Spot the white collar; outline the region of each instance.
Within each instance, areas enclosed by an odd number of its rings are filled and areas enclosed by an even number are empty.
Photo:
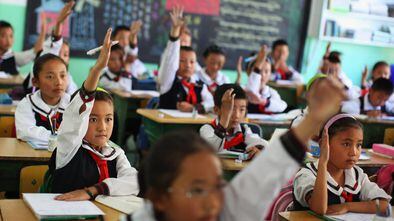
[[[52,116],[56,113],[43,101],[41,94],[41,92],[42,91],[38,90],[32,94],[27,95],[26,99],[31,103],[32,109],[44,116]],[[58,107],[56,112],[64,113],[65,109],[70,101],[70,95],[66,93],[64,93],[64,94],[61,98],[57,106]]]
[[[102,148],[100,152],[90,146],[88,142],[84,140],[82,144],[82,147],[90,151],[101,158],[101,159],[109,161],[114,159],[118,157],[121,154],[125,152],[117,145],[111,141],[108,141],[106,145]]]
[[[3,54],[5,55],[1,56],[1,60],[2,58],[4,60],[14,56],[14,54],[12,50],[13,49],[9,49]]]
[[[237,134],[238,132],[242,132],[242,128],[241,124],[240,124],[236,126],[236,129],[235,127],[233,133],[228,136],[225,137],[230,137],[230,138]],[[220,124],[219,123],[219,119],[218,116],[215,120],[216,125]]]
[[[364,111],[377,110],[381,110],[381,108],[379,105],[378,107],[374,106],[370,103],[369,98],[368,100],[369,93],[368,93],[362,98],[364,102],[362,109]]]
[[[190,77],[190,81],[188,82],[193,83],[197,83],[195,82],[199,81],[199,79],[197,75],[195,74],[194,74]],[[177,78],[180,80],[184,79],[183,78],[177,75]]]
[[[213,81],[211,78],[207,73],[206,70],[206,68],[204,68],[199,72],[199,76],[202,81],[206,84],[210,85],[214,83],[218,83],[216,84],[220,85],[224,83],[224,79],[223,78],[224,76],[219,70],[216,77]]]

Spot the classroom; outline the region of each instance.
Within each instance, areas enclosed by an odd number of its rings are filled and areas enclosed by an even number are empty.
[[[29,220],[101,220],[192,221],[196,220],[238,221],[371,220],[393,220],[394,192],[394,0],[39,0],[0,0],[0,221]]]

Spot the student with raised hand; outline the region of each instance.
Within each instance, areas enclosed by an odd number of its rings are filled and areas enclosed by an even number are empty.
[[[317,86],[328,92],[322,95],[330,97],[329,102],[323,103],[320,110],[309,112],[299,125],[281,136],[273,139],[269,145],[265,148],[264,153],[255,157],[248,167],[241,171],[227,184],[223,181],[220,161],[211,145],[195,134],[186,132],[180,133],[173,133],[166,135],[157,141],[147,158],[144,167],[144,182],[147,189],[145,202],[143,207],[131,215],[133,220],[169,220],[173,221],[184,220],[194,221],[201,220],[218,220],[233,221],[238,220],[253,221],[263,219],[278,191],[298,169],[303,160],[307,149],[306,144],[310,138],[323,122],[339,110],[340,104],[345,96],[342,88],[335,79],[331,79]]]
[[[390,67],[388,63],[384,61],[379,61],[374,64],[374,65],[371,72],[371,79],[367,80],[368,76],[368,68],[366,65],[362,73],[362,86],[361,84],[362,92],[362,96],[368,93],[369,88],[371,87],[374,81],[380,78],[390,79],[391,73]]]
[[[57,200],[93,200],[98,194],[111,195],[124,195],[137,194],[139,190],[137,182],[137,171],[130,164],[121,148],[109,140],[113,129],[114,107],[112,98],[108,92],[97,88],[101,71],[107,66],[110,54],[111,40],[110,41],[111,29],[108,28],[99,57],[90,72],[86,80],[81,88],[74,96],[64,112],[64,121],[60,126],[56,149],[53,153],[50,161],[49,170],[52,178],[51,191],[55,193],[65,193],[56,197]]]
[[[184,24],[183,15],[183,9],[175,6],[170,14],[172,22],[170,37],[166,48],[162,56],[162,59],[159,71],[158,79],[160,98],[159,108],[170,109],[177,109],[184,112],[191,112],[195,109],[202,113],[212,110],[213,106],[213,98],[206,85],[199,81],[194,73],[195,71],[196,54],[192,47],[181,47],[179,38],[182,25]]]
[[[355,165],[359,158],[362,150],[363,136],[362,124],[351,115],[347,114],[337,114],[327,121],[320,134],[320,153],[319,160],[308,164],[298,172],[294,180],[294,185],[295,209],[298,210],[310,209],[316,213],[321,215],[326,214],[341,214],[349,212],[364,213],[371,213],[384,212],[389,204],[391,197],[375,183],[371,182],[368,177],[361,168]],[[381,211],[377,211],[375,201],[379,199]]]
[[[215,92],[214,98],[215,104],[214,110],[218,117],[212,123],[203,125],[200,129],[200,135],[206,140],[219,152],[225,150],[227,150],[247,153],[249,159],[255,157],[263,148],[267,146],[268,142],[260,137],[259,135],[252,132],[248,125],[244,123],[247,113],[247,103],[248,103],[246,95],[244,91],[239,85],[233,84],[224,84],[219,86]]]
[[[264,44],[261,48],[255,61],[251,74],[249,75],[248,82],[246,89],[249,98],[248,111],[251,113],[262,113],[266,114],[283,112],[287,107],[287,103],[282,100],[278,92],[274,89],[267,85],[271,75],[271,65],[268,60],[267,62],[266,55],[267,48]]]

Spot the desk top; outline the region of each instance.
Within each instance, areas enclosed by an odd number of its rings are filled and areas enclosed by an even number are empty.
[[[291,120],[270,120],[254,119],[249,119],[247,120],[251,123],[254,123],[260,125],[264,125],[283,126],[290,127],[291,123]]]
[[[306,221],[304,220],[313,221],[318,221],[322,220],[310,214],[306,211],[292,211],[290,212],[280,212],[279,215],[281,221]]]
[[[159,95],[159,93],[155,91],[146,91],[146,93],[140,90],[135,91],[135,93],[117,89],[113,89],[109,91],[116,95],[123,98],[127,98],[142,99],[150,99],[153,97],[158,97]]]
[[[286,83],[280,83],[273,81],[269,81],[268,84],[269,85],[273,87],[286,88],[296,88],[294,89],[302,88],[302,89],[306,87],[306,85],[297,83],[290,83],[292,82]],[[283,80],[282,82],[284,82]]]
[[[144,117],[154,121],[158,123],[169,124],[204,124],[211,123],[214,119],[210,116],[206,115],[206,118],[178,118],[172,117],[163,113],[156,109],[139,109],[138,108],[137,113]]]
[[[0,115],[15,115],[16,107],[18,106],[14,105],[0,105]]]
[[[20,75],[14,75],[16,76],[12,76],[7,78],[0,78],[0,85],[21,85],[23,83],[24,79],[24,77]]]
[[[34,150],[30,145],[25,142],[18,140],[15,138],[0,138],[0,160],[9,160],[22,161],[20,160],[27,161],[49,161],[50,158],[52,153],[48,151],[44,150]]]
[[[15,220],[32,221],[36,221],[37,219],[33,213],[24,202],[22,199],[16,199],[14,200],[0,200],[0,221],[11,221]],[[96,202],[93,203],[97,206],[105,213],[104,220],[110,221],[113,220],[117,220],[120,218],[119,217],[122,213],[118,211]]]

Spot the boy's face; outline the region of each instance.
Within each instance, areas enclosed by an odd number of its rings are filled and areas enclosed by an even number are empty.
[[[0,31],[0,52],[2,51],[6,52],[5,51],[9,50],[12,46],[14,42],[13,32],[12,28],[1,28]]]
[[[261,78],[261,85],[266,85],[270,79],[271,75],[271,64],[268,62],[264,62],[263,67],[264,68],[262,68],[260,73],[262,77]]]
[[[59,53],[59,57],[63,59],[67,65],[68,64],[69,64],[70,55],[69,52],[70,49],[68,45],[63,43]]]
[[[180,60],[179,69],[177,73],[180,77],[188,79],[194,74],[196,58],[196,53],[193,51],[189,51],[181,50],[180,53]]]
[[[115,40],[119,41],[119,45],[123,48],[125,48],[128,44],[129,46],[129,43],[130,31],[122,30],[118,32],[114,38],[114,40]]]
[[[33,86],[40,88],[42,98],[47,104],[54,105],[49,101],[55,100],[59,101],[64,94],[66,89],[68,85],[68,75],[66,67],[63,63],[57,60],[50,60],[43,65],[41,72],[38,73],[38,78],[33,77]]]
[[[96,147],[102,147],[106,145],[112,134],[113,126],[113,121],[114,111],[113,104],[108,101],[103,101],[94,101],[93,108],[89,117],[89,124],[88,129],[84,138],[87,141],[92,145]]]
[[[181,46],[188,46],[190,47],[192,43],[191,36],[185,33],[181,33],[180,38],[180,42]]]
[[[371,89],[369,93],[369,97],[368,97],[370,102],[372,106],[376,107],[379,106],[383,106],[389,98],[391,96],[383,91],[380,91]]]
[[[218,220],[218,217],[223,205],[224,196],[222,188],[224,187],[220,162],[218,158],[211,153],[205,151],[201,151],[186,157],[181,164],[178,174],[179,174],[172,184],[170,193],[165,193],[154,200],[155,208],[164,213],[166,220],[177,221],[182,221],[186,220],[191,221],[214,221]]]
[[[382,78],[389,79],[390,77],[390,67],[386,65],[381,65],[377,67],[372,73],[372,79],[373,81],[377,79]]]
[[[222,69],[224,64],[225,64],[225,56],[221,54],[211,53],[205,58],[206,70],[208,74],[216,74]]]
[[[245,99],[234,99],[234,104],[233,111],[231,115],[230,120],[228,127],[228,129],[232,129],[236,128],[239,124],[245,121],[245,119],[247,112],[247,100]],[[219,117],[220,118],[225,110],[224,111],[224,106],[219,107],[215,106],[214,109],[216,113]]]
[[[286,62],[288,58],[289,54],[289,49],[287,45],[279,45],[278,47],[277,45],[272,53],[272,56],[275,62],[282,61],[282,62]]]
[[[123,53],[118,50],[113,50],[115,51],[111,51],[110,56],[108,63],[108,69],[113,73],[118,73],[122,70],[123,66]]]

